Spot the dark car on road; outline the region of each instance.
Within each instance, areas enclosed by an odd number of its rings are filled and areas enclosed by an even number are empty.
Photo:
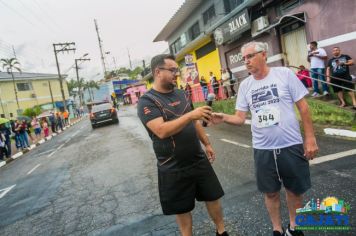
[[[108,103],[104,103],[102,104],[93,106],[90,115],[90,119],[92,127],[92,128],[96,128],[98,125],[106,123],[113,123],[118,124],[119,122],[118,115],[117,117],[117,112],[116,108],[113,107],[112,104]]]

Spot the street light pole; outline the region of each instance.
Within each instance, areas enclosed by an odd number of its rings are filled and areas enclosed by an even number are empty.
[[[64,110],[67,110],[65,98],[65,95],[63,85],[63,80],[60,71],[60,69],[57,54],[58,52],[71,51],[75,51],[75,48],[70,48],[70,47],[75,45],[75,43],[73,42],[71,43],[61,43],[53,44],[54,51],[56,62],[58,75],[59,77],[60,86],[62,97],[62,99]],[[60,49],[57,49],[57,47],[60,47]]]
[[[79,74],[78,61],[90,61],[90,60],[88,57],[87,59],[83,58],[78,58],[80,59],[75,59],[76,77],[77,75],[78,91],[80,103],[80,106],[82,106],[82,98],[81,89],[81,85],[79,77]],[[89,54],[87,53],[82,56],[84,57],[88,55]]]

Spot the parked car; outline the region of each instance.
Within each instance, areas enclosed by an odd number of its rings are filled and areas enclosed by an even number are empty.
[[[97,127],[99,124],[112,123],[118,124],[119,122],[118,115],[117,117],[117,112],[116,108],[113,107],[112,104],[108,103],[104,103],[102,104],[96,105],[92,107],[90,115],[90,119],[91,123],[93,129]]]

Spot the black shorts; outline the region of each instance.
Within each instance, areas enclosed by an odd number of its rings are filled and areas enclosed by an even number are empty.
[[[207,159],[203,159],[194,165],[194,166],[176,171],[162,171],[158,170],[158,183],[160,200],[163,212],[166,215],[180,214],[189,212],[195,208],[195,199],[199,201],[215,201],[222,197],[224,193],[219,181],[211,165]]]
[[[343,81],[336,79],[331,79],[331,83],[334,84],[344,87],[348,88],[353,89],[355,88],[355,84],[352,81],[351,75],[350,77],[345,78],[341,78],[348,81]],[[337,86],[332,86],[334,92],[336,93],[340,91],[343,91],[344,89]]]
[[[302,144],[298,144],[289,147],[273,150],[254,149],[255,168],[258,190],[264,193],[272,193],[280,191],[282,183],[286,189],[296,194],[302,194],[308,190],[311,186],[309,167],[309,161],[304,156],[304,149]]]

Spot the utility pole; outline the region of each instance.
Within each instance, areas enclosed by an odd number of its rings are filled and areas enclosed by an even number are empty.
[[[50,81],[48,80],[49,89],[51,98],[51,102],[52,102],[53,109],[55,109],[55,105],[53,95]]]
[[[82,106],[82,98],[81,89],[81,85],[79,77],[79,71],[78,73],[79,68],[78,65],[78,61],[90,61],[90,59],[88,58],[78,58],[80,59],[75,59],[75,63],[76,73],[78,85],[78,91],[80,103],[80,106]],[[84,57],[88,55],[89,54],[87,53],[82,56]]]
[[[102,41],[99,34],[99,30],[96,19],[94,19],[95,27],[97,34],[99,45],[100,52],[101,56],[102,66],[103,66],[104,80],[106,77],[106,72],[107,74],[106,69],[105,61],[102,45]]]
[[[14,53],[14,58],[18,59],[17,58],[16,53],[13,45],[12,44],[13,55]]]
[[[75,44],[76,43],[73,42],[69,43],[61,43],[53,44],[54,51],[56,62],[59,79],[60,83],[60,87],[62,96],[63,106],[65,110],[67,109],[66,105],[64,89],[63,88],[63,80],[60,71],[60,69],[57,54],[58,52],[73,51],[75,52],[76,49],[74,48]]]
[[[145,60],[142,60],[143,64],[143,76],[145,76],[145,68],[146,68],[145,64]]]
[[[112,57],[115,68],[115,70],[118,69],[117,66],[115,57]]]
[[[128,55],[130,68],[132,71],[132,65],[130,55],[128,47],[127,49]]]

